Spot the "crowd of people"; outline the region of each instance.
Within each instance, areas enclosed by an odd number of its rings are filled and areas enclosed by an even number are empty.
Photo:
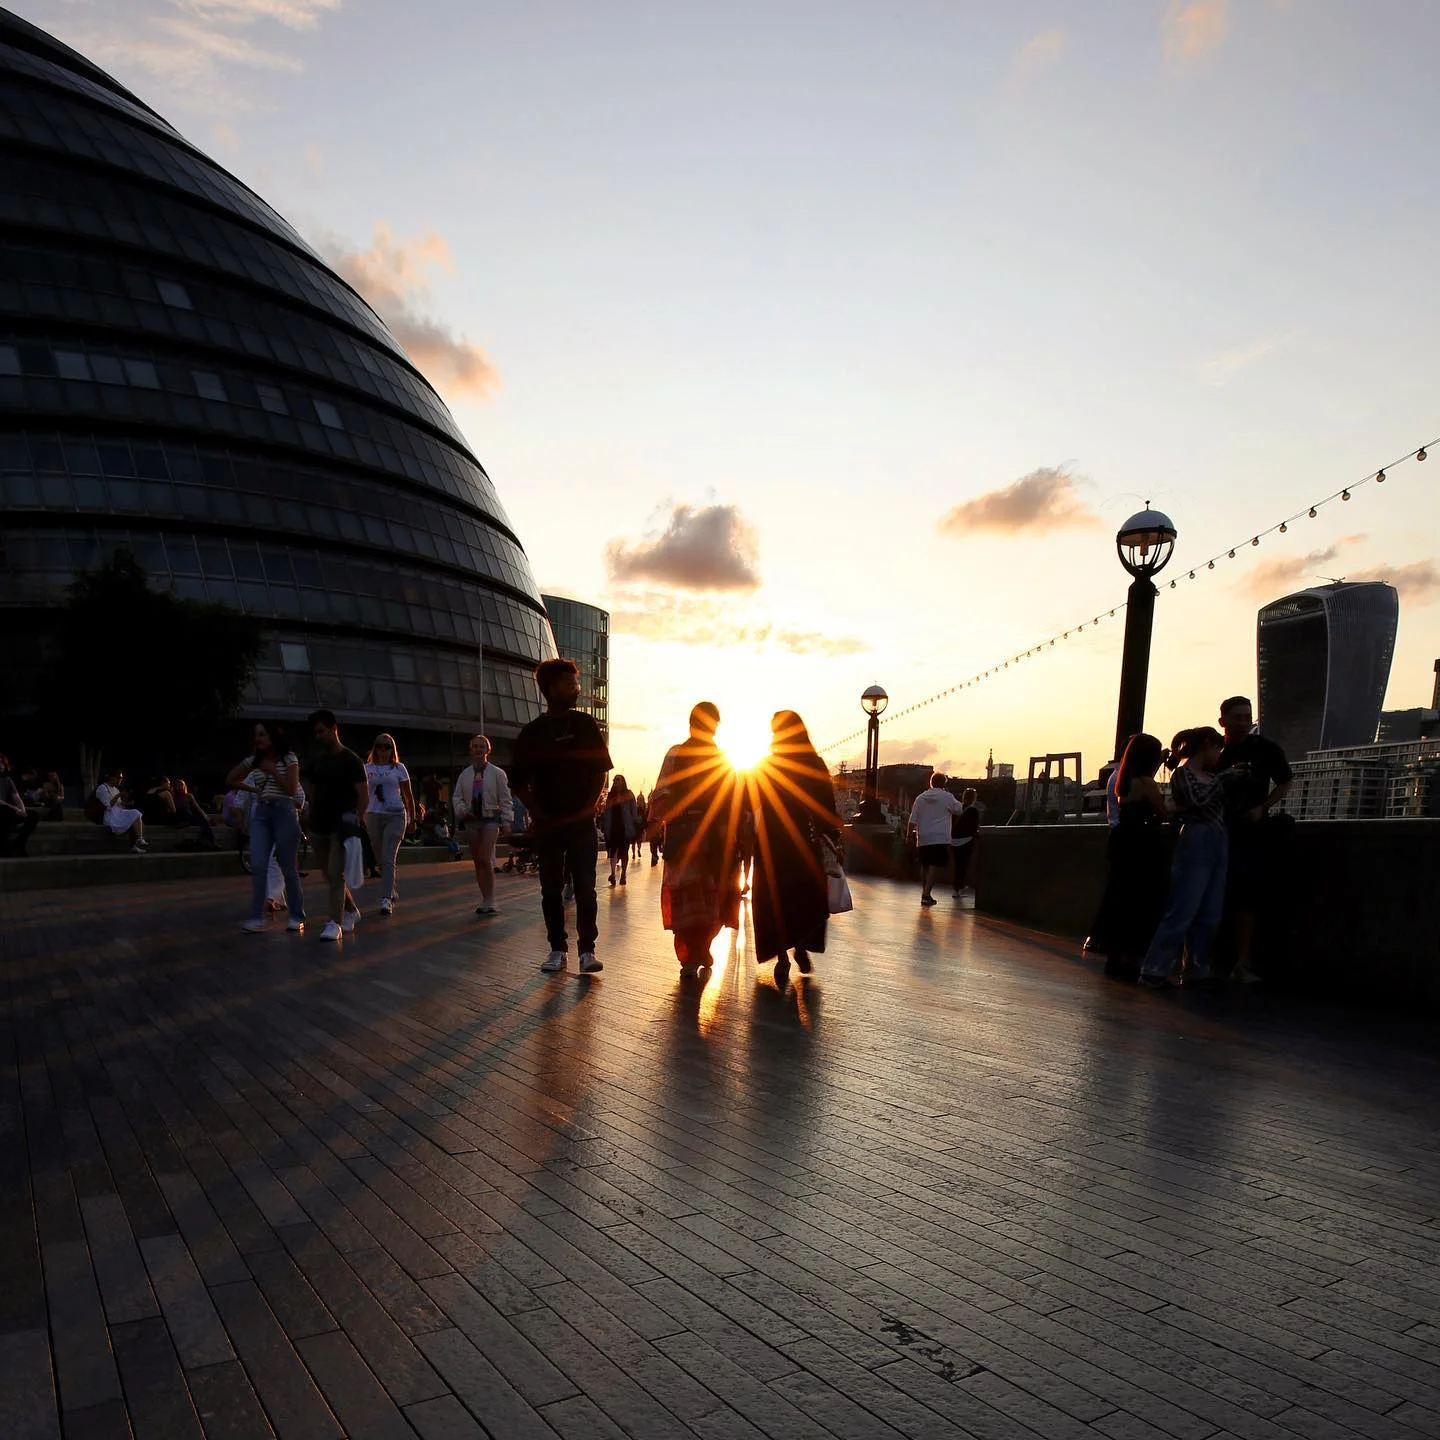
[[[758,959],[809,971],[825,944],[842,831],[830,775],[797,714],[783,710],[773,718],[771,753],[755,771],[743,774],[731,767],[716,743],[719,709],[706,701],[694,706],[687,738],[669,750],[650,796],[636,795],[613,766],[603,734],[592,717],[579,709],[578,670],[571,662],[555,659],[537,666],[536,680],[546,708],[518,734],[509,773],[493,761],[490,740],[479,734],[470,741],[470,762],[455,779],[450,801],[457,830],[467,839],[479,894],[478,917],[498,915],[495,882],[500,840],[535,860],[548,951],[539,968],[553,975],[569,965],[571,903],[580,974],[599,974],[597,875],[600,844],[605,844],[611,885],[626,885],[630,861],[651,847],[653,865],[665,859],[660,892],[661,923],[671,932],[681,972],[692,977],[709,966],[710,947],[723,927],[737,924],[743,891],[750,889]],[[251,907],[242,929],[259,933],[282,908],[290,933],[306,928],[306,899],[297,862],[303,827],[328,893],[321,940],[339,942],[360,921],[361,838],[367,838],[378,866],[380,914],[392,915],[400,899],[396,863],[401,842],[420,825],[422,805],[390,733],[376,735],[364,760],[344,745],[334,713],[318,709],[310,718],[311,756],[302,764],[278,723],[256,724],[249,752],[228,773],[233,796],[244,797],[251,866]]]
[[[497,916],[496,873],[503,838],[511,865],[537,869],[548,951],[540,969],[555,974],[568,966],[567,906],[573,902],[579,971],[599,973],[596,868],[603,843],[612,887],[627,886],[630,860],[664,861],[659,908],[684,974],[704,970],[719,931],[737,925],[742,898],[750,893],[757,959],[808,971],[825,946],[829,916],[838,909],[842,828],[830,775],[797,713],[776,712],[769,755],[752,772],[737,772],[716,744],[721,714],[709,701],[693,707],[687,737],[668,750],[651,794],[635,794],[613,765],[600,727],[580,708],[577,666],[555,658],[535,670],[544,709],[517,737],[509,774],[493,761],[490,739],[477,734],[447,800],[438,774],[413,782],[391,733],[376,733],[363,760],[343,743],[336,715],[323,708],[309,716],[310,754],[303,766],[279,722],[255,724],[249,753],[230,769],[222,814],[249,852],[252,890],[245,931],[262,931],[283,910],[289,932],[303,932],[307,916],[299,859],[306,836],[326,889],[324,942],[352,933],[362,916],[355,892],[377,880],[379,914],[389,917],[399,904],[398,856],[403,843],[444,844],[457,859],[468,846],[479,893],[476,916]],[[1292,775],[1281,748],[1256,730],[1250,699],[1233,695],[1220,705],[1219,726],[1186,728],[1167,747],[1147,732],[1132,736],[1106,786],[1109,879],[1085,948],[1106,957],[1106,973],[1154,986],[1256,977],[1251,963],[1257,914],[1264,906],[1285,824],[1271,813],[1288,791]],[[938,772],[908,813],[908,834],[917,851],[922,907],[935,906],[934,886],[949,876],[954,897],[965,901],[982,818],[973,788],[955,795]],[[161,775],[142,789],[113,768],[87,799],[86,815],[143,854],[148,825],[189,829],[194,848],[216,848],[215,826],[185,780]],[[0,853],[21,856],[41,817],[62,814],[64,791],[56,775],[16,774],[0,754]],[[1169,770],[1168,797],[1158,777]]]
[[[1143,732],[1132,736],[1106,788],[1110,829],[1108,882],[1087,948],[1106,956],[1106,973],[1152,986],[1210,983],[1224,974],[1245,984],[1258,978],[1252,964],[1256,919],[1265,904],[1288,822],[1272,814],[1291,786],[1291,772],[1282,748],[1256,730],[1251,701],[1234,695],[1220,705],[1220,730],[1204,725],[1179,732],[1167,750],[1156,737]],[[1171,771],[1168,804],[1156,777],[1163,765]],[[1223,933],[1229,940],[1224,966],[1217,959],[1217,940]]]

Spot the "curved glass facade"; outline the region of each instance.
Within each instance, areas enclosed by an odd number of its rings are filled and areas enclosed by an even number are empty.
[[[265,202],[198,151],[133,95],[45,33],[0,10],[0,601],[10,630],[44,638],[44,619],[76,571],[128,546],[155,581],[189,597],[222,601],[270,621],[272,636],[249,700],[256,713],[296,714],[325,703],[353,720],[402,729],[440,761],[483,712],[487,729],[503,740],[537,710],[532,667],[556,649],[526,557],[490,481],[445,407],[372,311]]]
[[[609,613],[601,608],[565,597],[544,594],[543,599],[559,653],[574,662],[579,670],[580,696],[578,708],[590,712],[608,739],[608,705]]]

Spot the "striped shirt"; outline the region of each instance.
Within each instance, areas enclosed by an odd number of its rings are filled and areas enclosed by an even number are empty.
[[[251,773],[247,778],[256,788],[256,800],[292,800],[285,786],[285,777],[288,771],[299,764],[294,752],[286,752],[276,760],[273,774],[260,770],[254,754],[247,759],[246,764]]]

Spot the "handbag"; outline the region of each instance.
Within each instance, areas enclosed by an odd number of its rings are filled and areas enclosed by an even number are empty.
[[[353,836],[343,839],[345,883],[352,891],[364,886],[365,872],[362,843],[358,837]]]
[[[827,876],[827,897],[829,913],[833,915],[853,910],[853,899],[846,876],[842,873],[837,876]]]

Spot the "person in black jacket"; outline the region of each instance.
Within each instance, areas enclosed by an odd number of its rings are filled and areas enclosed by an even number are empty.
[[[958,899],[965,890],[976,847],[981,816],[977,801],[977,792],[973,787],[963,791],[961,813],[952,818],[951,846],[954,871],[953,896]]]
[[[563,894],[567,872],[574,889],[580,972],[589,975],[604,970],[594,951],[599,932],[595,880],[597,856],[596,808],[612,763],[604,738],[593,717],[575,708],[579,698],[578,667],[567,659],[550,659],[536,667],[535,678],[548,709],[522,729],[516,741],[509,777],[512,791],[521,798],[532,818],[540,870],[542,911],[551,949],[540,969],[550,974],[566,969],[568,950]]]

